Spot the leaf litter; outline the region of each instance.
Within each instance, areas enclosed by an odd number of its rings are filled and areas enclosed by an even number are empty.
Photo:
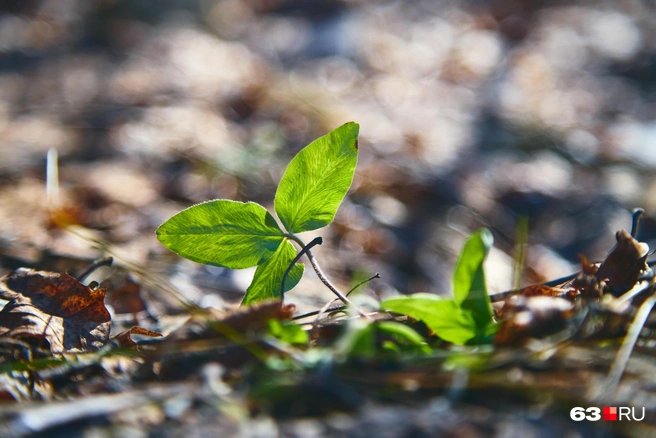
[[[99,288],[93,289],[84,285],[70,275],[22,269],[18,269],[0,280],[0,297],[11,301],[0,311],[0,336],[27,341],[42,348],[46,347],[53,354],[101,348],[106,342],[109,336],[111,317],[104,304],[105,291]]]
[[[0,313],[0,367],[3,398],[19,400],[51,400],[52,409],[34,408],[21,413],[5,408],[0,415],[10,420],[4,427],[8,437],[48,431],[77,420],[119,415],[131,407],[145,411],[144,405],[169,404],[167,417],[176,418],[174,411],[195,402],[214,402],[230,426],[240,428],[244,418],[265,413],[284,419],[366,410],[365,399],[377,404],[393,402],[411,406],[417,399],[444,400],[443,411],[459,413],[453,427],[430,425],[436,431],[460,430],[476,422],[461,409],[492,409],[483,395],[491,389],[510,406],[520,400],[539,404],[547,392],[554,402],[544,406],[541,422],[557,421],[558,404],[627,403],[648,399],[650,391],[643,383],[653,381],[656,368],[651,362],[649,322],[641,323],[648,311],[638,307],[653,305],[653,275],[647,259],[648,246],[623,230],[616,234],[617,245],[603,262],[594,265],[581,256],[582,272],[567,279],[492,296],[498,330],[492,342],[458,346],[443,341],[420,320],[385,312],[372,312],[369,319],[332,309],[319,313],[312,325],[292,322],[295,307],[270,300],[234,310],[199,309],[191,312],[186,321],[163,337],[157,331],[135,325],[110,338],[111,315],[105,306],[105,289],[87,286],[68,274],[20,268],[0,279],[0,296],[8,302]],[[126,314],[144,312],[139,302],[121,309]],[[132,279],[120,294],[140,292]],[[628,331],[633,337],[618,355],[618,348]],[[98,406],[92,409],[74,407],[85,400]],[[459,292],[463,303],[470,299],[466,288]],[[487,319],[478,323],[476,330],[484,330]],[[629,430],[616,425],[615,432],[625,433]],[[164,419],[150,425],[155,431]],[[476,277],[476,266],[467,269]],[[299,335],[310,329],[311,337]]]

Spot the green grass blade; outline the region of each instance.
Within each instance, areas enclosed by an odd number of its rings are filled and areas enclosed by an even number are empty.
[[[195,205],[180,212],[169,219],[157,229],[157,237],[164,246],[184,257],[199,263],[228,267],[234,269],[246,268],[260,264],[271,258],[284,240],[284,235],[271,214],[261,205],[254,203],[245,203],[227,200],[214,200]]]
[[[492,320],[492,312],[491,305],[487,291],[483,263],[493,242],[492,234],[486,229],[481,229],[472,235],[466,242],[461,253],[455,269],[453,281],[455,304],[465,311],[471,312],[478,334],[483,334]]]
[[[328,225],[333,219],[339,206],[351,185],[357,162],[358,151],[357,140],[360,125],[350,122],[311,143],[297,154],[286,169],[277,190],[274,203],[276,212],[287,230],[294,233],[317,229]]]
[[[513,262],[512,285],[512,289],[517,290],[521,288],[523,272],[525,264],[527,242],[528,240],[528,217],[523,216],[518,219],[516,226],[515,243]]]

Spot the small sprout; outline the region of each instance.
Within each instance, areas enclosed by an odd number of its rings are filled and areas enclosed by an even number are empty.
[[[458,260],[454,274],[454,298],[446,298],[426,293],[421,293],[388,299],[381,303],[381,307],[386,310],[407,315],[423,322],[439,337],[454,344],[477,343],[488,343],[496,328],[493,322],[491,305],[486,286],[483,263],[493,241],[491,233],[485,228],[473,234],[467,241]]]
[[[158,228],[157,237],[164,246],[184,257],[196,262],[236,269],[257,266],[257,270],[244,298],[243,305],[274,298],[282,299],[284,293],[296,286],[304,273],[304,266],[297,262],[299,257],[291,241],[303,248],[307,247],[295,233],[313,230],[324,227],[331,223],[352,182],[358,156],[357,139],[359,131],[359,124],[349,122],[311,143],[297,154],[287,168],[280,182],[274,201],[275,211],[284,227],[279,226],[275,218],[261,205],[251,202],[245,203],[222,199],[209,201],[190,207],[173,216]],[[323,274],[309,249],[304,250],[321,281],[345,303],[349,300],[331,284]]]

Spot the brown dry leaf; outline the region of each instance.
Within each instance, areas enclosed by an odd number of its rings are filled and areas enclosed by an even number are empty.
[[[504,319],[496,336],[495,343],[508,345],[522,342],[531,337],[543,337],[566,327],[568,321],[573,314],[574,300],[579,296],[586,298],[600,298],[606,292],[618,296],[631,289],[637,282],[640,275],[649,268],[646,262],[650,247],[645,243],[637,241],[630,233],[620,229],[616,234],[617,244],[602,264],[591,264],[585,256],[579,255],[582,267],[581,272],[571,281],[555,287],[543,285],[533,285],[520,290],[518,295],[511,297],[497,313],[497,317]],[[620,333],[617,321],[623,321],[623,316],[606,308],[605,320],[610,328],[603,333]],[[603,332],[598,329],[586,328],[587,336]]]
[[[575,311],[575,307],[573,303],[563,298],[555,296],[542,295],[528,297],[516,296],[507,301],[504,307],[505,318],[500,327],[494,341],[498,345],[508,345],[522,343],[530,338],[541,338],[555,333],[566,328],[569,321]]]
[[[124,285],[111,291],[107,297],[107,301],[114,309],[116,314],[123,314],[128,313],[135,314],[140,312],[146,310],[146,306],[141,296],[141,289],[140,284],[127,277]]]
[[[509,298],[511,299],[517,296],[526,298],[531,297],[547,296],[548,297],[561,297],[569,300],[573,300],[580,294],[576,287],[568,285],[568,282],[557,286],[550,286],[542,284],[531,285],[518,290],[513,290],[495,294],[490,297],[493,302],[497,303],[502,302],[506,303]],[[505,304],[502,304],[499,308],[497,317],[502,317]]]
[[[632,288],[638,280],[640,273],[648,268],[646,261],[649,251],[649,247],[646,243],[638,241],[627,232],[622,229],[616,233],[617,244],[596,272],[596,276],[597,280],[606,282],[609,290],[614,296],[618,296]]]
[[[521,296],[528,297],[545,296],[566,298],[573,297],[577,294],[576,290],[570,287],[554,287],[543,285],[532,285],[521,289],[520,294]]]
[[[122,332],[112,338],[113,341],[117,342],[119,346],[124,347],[134,347],[138,344],[132,339],[131,335],[135,334],[139,335],[143,335],[153,337],[162,337],[162,334],[160,333],[136,326],[134,326],[129,329]]]
[[[597,277],[597,272],[600,264],[590,263],[589,261],[583,254],[579,254],[579,258],[581,263],[582,269],[572,282],[572,287],[579,291],[582,296],[586,298],[600,298],[604,292],[604,284],[599,281]]]
[[[649,247],[646,243],[638,241],[623,229],[616,233],[617,244],[603,263],[599,264],[590,263],[584,255],[579,254],[582,270],[572,281],[554,287],[545,285],[534,285],[526,287],[520,290],[518,295],[525,297],[542,296],[549,296],[573,299],[580,295],[586,298],[599,298],[605,293],[609,292],[616,296],[620,295],[629,290],[636,284],[641,273],[649,269],[646,261],[649,251]],[[503,294],[497,294],[500,299]]]
[[[92,348],[99,348],[106,343],[109,337],[111,318],[104,304],[105,291],[101,289],[91,289],[67,274],[62,274],[21,268],[0,279],[0,298],[11,300],[0,312],[0,337],[25,340],[37,346],[46,347],[53,353],[76,351]]]

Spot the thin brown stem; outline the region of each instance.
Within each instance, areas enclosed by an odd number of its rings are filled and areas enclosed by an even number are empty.
[[[284,287],[288,276],[294,266],[303,255],[313,247],[317,245],[322,245],[323,241],[322,237],[319,236],[314,239],[308,244],[302,247],[301,251],[297,255],[290,264],[284,274],[281,283],[281,299],[285,298],[284,297],[285,288]]]
[[[367,279],[362,281],[356,285],[351,288],[346,294],[347,297],[356,289],[365,284],[376,279],[382,278],[381,277],[379,273],[375,273],[374,275]]]
[[[113,257],[104,257],[93,261],[91,265],[81,274],[77,278],[78,281],[82,282],[91,274],[100,267],[105,266],[111,266],[113,262]]]
[[[300,252],[304,252],[309,260],[312,267],[322,283],[344,303],[354,307],[362,317],[368,318],[366,314],[359,309],[352,305],[351,301],[334,286],[330,282],[323,273],[310,249],[307,247],[310,245],[305,245],[300,238],[290,233],[290,234],[286,236],[293,240],[303,248]],[[322,238],[314,238],[313,242],[319,239],[322,243]]]
[[[346,304],[351,305],[350,300],[344,295],[335,287],[334,287],[323,273],[311,251],[307,249],[306,254],[315,272],[323,284],[337,296],[340,300]]]

